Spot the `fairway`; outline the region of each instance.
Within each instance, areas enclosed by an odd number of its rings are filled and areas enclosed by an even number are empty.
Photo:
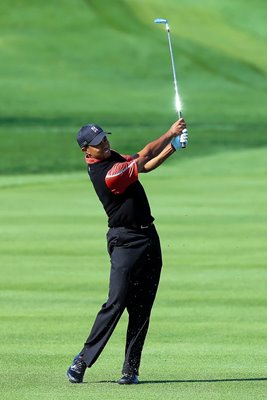
[[[266,106],[267,77],[266,28],[267,13],[266,0],[216,0],[111,0],[70,0],[58,1],[15,0],[0,3],[0,197],[0,380],[1,400],[177,400],[267,400],[267,352],[266,343],[267,321],[267,184],[267,129]],[[173,79],[167,37],[164,26],[153,24],[154,18],[168,18],[183,112],[189,134],[188,148],[174,154],[160,169],[139,176],[148,196],[162,244],[164,267],[140,367],[140,385],[120,386],[114,382],[121,376],[127,319],[126,312],[96,364],[86,373],[83,385],[71,385],[66,378],[66,370],[86,339],[97,312],[108,296],[109,260],[106,249],[106,216],[89,181],[82,154],[76,143],[76,133],[83,124],[94,123],[111,132],[110,139],[112,148],[123,154],[134,154],[168,130],[177,117],[174,101]]]
[[[150,196],[152,209],[162,240],[164,268],[141,367],[140,378],[143,383],[136,387],[121,387],[113,382],[119,377],[123,357],[126,314],[122,319],[98,363],[86,373],[84,385],[70,385],[65,377],[65,371],[74,355],[80,348],[97,311],[106,298],[109,269],[105,246],[106,221],[101,206],[95,205],[96,199],[86,173],[1,177],[0,182],[1,193],[0,208],[1,232],[0,252],[1,272],[1,399],[8,399],[83,399],[173,399],[264,399],[267,387],[266,348],[266,222],[266,153],[264,149],[222,153],[186,161],[177,159],[163,168],[141,178]]]
[[[0,82],[1,92],[0,125],[1,146],[0,171],[6,174],[13,174],[81,170],[81,160],[73,139],[80,126],[90,122],[95,122],[114,133],[112,141],[125,154],[136,152],[136,144],[141,148],[145,143],[166,130],[176,117],[170,58],[165,30],[152,22],[158,17],[168,17],[172,34],[173,49],[184,113],[190,133],[190,150],[185,157],[210,153],[220,149],[241,148],[266,146],[266,81],[267,68],[266,45],[266,0],[256,0],[256,7],[245,0],[223,0],[217,1],[203,0],[200,4],[190,0],[114,0],[107,5],[106,0],[65,0],[58,5],[51,0],[41,3],[31,0],[20,1],[15,0],[13,8],[3,1],[0,6]],[[59,156],[64,143],[64,158]]]

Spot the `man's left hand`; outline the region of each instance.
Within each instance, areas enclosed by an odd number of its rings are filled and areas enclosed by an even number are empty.
[[[182,146],[182,143],[185,143],[186,147],[188,143],[188,132],[186,131],[187,132],[180,134],[182,135],[177,136],[172,139],[171,144],[175,150],[179,150]]]

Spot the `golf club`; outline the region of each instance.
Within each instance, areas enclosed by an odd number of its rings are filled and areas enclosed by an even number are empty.
[[[166,29],[168,37],[169,47],[171,59],[173,76],[174,81],[175,95],[175,104],[179,119],[180,118],[182,118],[182,114],[181,109],[182,107],[178,89],[178,84],[176,76],[172,47],[169,24],[167,19],[159,18],[158,18],[154,20],[155,23],[160,24],[165,24]],[[185,142],[181,142],[181,147],[183,148],[187,147]],[[187,129],[183,129],[183,133],[187,133]]]

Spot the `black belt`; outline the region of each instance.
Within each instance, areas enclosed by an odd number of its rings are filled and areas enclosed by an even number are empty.
[[[133,229],[142,230],[150,228],[153,224],[154,225],[152,221],[151,223],[144,225],[139,225],[135,224],[124,226],[115,227],[113,228],[118,228]]]
[[[132,227],[135,229],[146,229],[150,228],[153,224],[154,223],[150,223],[146,225],[133,225]]]

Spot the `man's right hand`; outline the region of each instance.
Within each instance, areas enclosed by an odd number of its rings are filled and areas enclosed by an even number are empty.
[[[186,129],[186,124],[183,118],[180,118],[171,126],[170,131],[172,135],[172,137],[177,137],[175,136],[181,135],[183,130]]]

